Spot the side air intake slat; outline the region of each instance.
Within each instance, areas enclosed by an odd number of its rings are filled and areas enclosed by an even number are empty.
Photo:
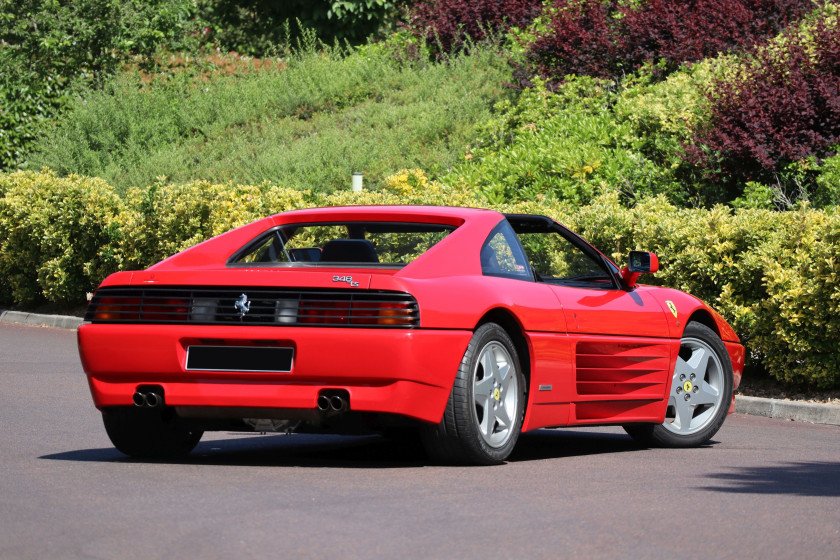
[[[658,399],[664,394],[669,366],[669,349],[666,344],[656,343],[611,343],[603,341],[591,342],[587,341],[577,343],[575,373],[577,394],[588,399],[614,400],[619,398]]]

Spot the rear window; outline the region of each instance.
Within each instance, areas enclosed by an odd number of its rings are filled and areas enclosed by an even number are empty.
[[[456,227],[446,225],[413,223],[371,222],[346,222],[342,223],[291,224],[274,228],[256,239],[234,255],[229,264],[233,266],[293,266],[308,267],[344,265],[362,266],[402,267],[422,254],[449,234]]]

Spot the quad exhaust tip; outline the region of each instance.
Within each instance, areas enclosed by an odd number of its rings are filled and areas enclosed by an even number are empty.
[[[330,398],[323,394],[318,396],[317,403],[318,409],[321,411],[325,411],[329,410],[330,406]]]
[[[336,412],[340,412],[346,409],[347,406],[346,403],[342,397],[338,395],[330,397],[329,401],[331,409]]]
[[[133,394],[132,399],[135,406],[142,408],[158,408],[162,406],[164,401],[163,399],[163,395],[152,391],[144,392],[138,391]]]
[[[345,412],[350,409],[349,402],[349,394],[345,391],[326,390],[318,395],[317,402],[317,406],[318,410],[329,415]]]

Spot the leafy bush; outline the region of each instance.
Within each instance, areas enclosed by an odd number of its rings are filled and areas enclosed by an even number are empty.
[[[306,206],[307,193],[267,184],[252,186],[225,184],[213,184],[203,181],[179,185],[156,183],[146,189],[132,189],[126,199],[126,209],[118,222],[125,234],[119,250],[124,269],[142,269],[204,240],[265,216]]]
[[[525,27],[541,12],[542,0],[417,0],[410,9],[408,17],[408,28],[417,36],[423,38],[429,45],[438,45],[440,54],[446,54],[463,47],[465,40],[480,41],[490,33],[507,30],[510,26]]]
[[[67,105],[71,98],[71,89],[65,80],[55,75],[44,76],[39,72],[22,64],[10,49],[0,48],[0,170],[12,170],[24,164],[37,139],[49,123],[49,119],[60,113]]]
[[[75,89],[91,84],[98,85],[131,57],[147,65],[151,64],[152,56],[161,45],[180,46],[189,26],[192,3],[188,0],[157,0],[149,1],[129,0],[77,0],[71,3],[45,0],[20,0],[15,2],[3,2],[0,6],[0,125],[0,170],[14,169],[25,163],[34,141],[41,133],[46,122],[62,113]]]
[[[363,43],[368,37],[375,34],[392,19],[396,16],[398,0],[285,0],[281,2],[269,0],[197,0],[198,19],[204,23],[203,40],[219,43],[224,49],[255,56],[268,56],[301,38],[301,29],[309,29],[315,32],[320,39],[327,43],[348,41],[355,44]]]
[[[618,8],[621,16],[617,41],[622,60],[632,69],[644,62],[664,59],[667,68],[672,71],[685,62],[694,62],[736,49],[751,48],[755,43],[774,36],[814,7],[811,0],[692,0],[677,2],[666,0],[646,0],[639,9],[633,9],[629,4]]]
[[[813,6],[809,0],[696,0],[677,2],[666,0],[649,0],[629,2],[618,0],[554,0],[548,32],[538,34],[529,49],[529,56],[536,72],[548,79],[558,81],[571,74],[617,79],[647,63],[661,63],[656,66],[665,73],[673,71],[686,62],[693,62],[738,48],[748,47],[765,38],[774,36],[790,22],[798,18]]]
[[[630,120],[618,120],[612,111],[618,98],[611,83],[584,77],[571,78],[551,94],[542,83],[523,91],[515,104],[504,102],[497,106],[498,116],[484,125],[476,143],[470,147],[464,161],[443,178],[443,182],[463,185],[479,192],[493,205],[508,201],[540,200],[558,198],[579,205],[588,204],[598,192],[619,190],[629,199],[660,192],[678,200],[683,189],[676,181],[671,169],[654,161],[645,151],[650,141],[635,132]]]
[[[836,154],[821,160],[813,156],[789,163],[777,168],[771,183],[767,184],[757,181],[746,181],[742,194],[731,202],[734,207],[757,208],[769,208],[779,210],[791,210],[804,203],[820,208],[832,207],[840,204],[840,177],[838,163],[840,159]],[[829,151],[837,151],[836,147]]]
[[[833,154],[840,136],[840,26],[836,17],[819,19],[801,30],[788,33],[767,45],[754,49],[750,58],[714,80],[706,91],[709,110],[709,119],[694,126],[693,143],[688,152],[694,161],[722,180],[737,181],[755,180],[767,184],[779,183],[782,191],[788,190],[797,183],[804,189],[806,199],[810,190],[817,200],[831,200],[831,195],[814,192],[815,173],[803,173],[807,158],[822,158]],[[813,171],[819,166],[810,165]]]
[[[394,194],[398,196],[407,197],[418,192],[435,194],[445,188],[440,182],[428,179],[424,171],[420,169],[403,169],[397,173],[385,178],[383,182],[383,190]]]
[[[591,76],[608,79],[618,75],[619,53],[616,44],[615,18],[613,12],[615,2],[598,0],[558,0],[553,3],[547,30],[537,35],[529,46],[527,54],[534,72],[549,81],[558,82],[571,75]]]
[[[162,44],[177,44],[185,34],[191,14],[191,2],[184,0],[109,0],[76,0],[72,2],[57,2],[46,0],[19,0],[15,2],[5,2],[0,13],[0,40],[17,55],[18,60],[25,65],[38,70],[44,75],[58,75],[67,79],[86,74],[100,81],[104,75],[111,74],[131,56],[139,56],[148,60]]]
[[[840,146],[836,146],[834,149],[835,154],[823,160],[818,174],[815,180],[816,186],[816,193],[813,197],[814,206],[820,207],[835,206],[840,205]]]
[[[117,254],[120,241],[119,219],[124,209],[122,202],[103,180],[75,176],[60,178],[48,171],[39,173],[0,174],[0,276],[3,280],[0,290],[0,302],[26,304],[48,301],[66,303],[78,303],[103,280],[105,276],[119,267],[120,261]]]
[[[616,146],[641,159],[637,174],[630,173],[619,152],[601,159],[616,164],[615,173],[603,165],[591,178],[602,178],[607,189],[620,189],[632,198],[637,193],[664,193],[673,203],[708,206],[723,202],[743,207],[790,208],[802,199],[821,207],[836,203],[836,189],[821,176],[824,166],[822,159],[835,153],[840,120],[836,99],[840,86],[836,60],[838,56],[838,7],[831,3],[817,10],[777,38],[738,55],[721,56],[676,69],[666,57],[655,63],[629,64],[625,47],[642,32],[619,34],[622,27],[637,25],[633,19],[658,10],[685,10],[701,2],[663,4],[658,2],[626,3],[608,10],[606,3],[582,1],[561,8],[556,3],[550,20],[567,34],[564,39],[547,45],[558,50],[552,60],[576,61],[574,71],[613,76],[623,69],[636,69],[621,81],[618,93],[602,110],[612,112],[612,120],[602,115],[603,126],[612,128]],[[758,2],[749,9],[770,13],[772,22],[754,21],[755,34],[770,32],[788,21],[803,7],[796,3]],[[616,33],[615,40],[598,46],[598,33]],[[499,190],[492,180],[485,180],[483,191]],[[578,132],[565,126],[557,132],[575,137]],[[580,196],[554,188],[558,196]],[[558,146],[557,139],[541,138],[548,145]],[[522,160],[533,160],[536,155],[526,152]],[[502,189],[504,196],[518,196],[509,189]],[[626,186],[628,177],[633,178],[636,188]],[[518,151],[539,149],[520,145]],[[588,143],[585,139],[577,143],[582,150]],[[546,34],[532,44],[536,45],[550,36]],[[678,48],[689,49],[689,43],[682,42]],[[697,21],[711,16],[707,10]],[[521,196],[534,196],[526,188]],[[687,13],[682,25],[690,25]],[[662,14],[663,25],[670,20]]]
[[[840,216],[835,209],[823,214],[804,209],[777,215],[776,219],[782,225],[761,248],[760,254],[764,265],[764,281],[769,297],[756,304],[756,324],[753,347],[761,351],[765,366],[778,379],[789,382],[814,384],[819,387],[840,387],[840,355],[837,342],[840,338],[840,291],[837,286],[840,279]]]
[[[628,125],[637,141],[638,151],[655,166],[661,176],[668,179],[668,187],[655,184],[640,187],[640,191],[666,194],[672,203],[682,206],[700,206],[709,207],[719,203],[730,204],[740,192],[726,184],[711,179],[699,168],[686,161],[685,146],[691,144],[693,128],[709,119],[704,91],[715,77],[732,64],[733,57],[719,57],[683,67],[659,81],[656,69],[646,65],[624,80],[612,110],[616,122]]]

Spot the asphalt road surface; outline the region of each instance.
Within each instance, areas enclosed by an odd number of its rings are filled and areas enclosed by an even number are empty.
[[[721,559],[840,558],[840,428],[733,414],[709,446],[687,450],[640,449],[618,428],[537,431],[523,436],[509,464],[493,467],[442,467],[429,465],[417,445],[385,438],[208,433],[187,461],[160,463],[131,461],[111,447],[90,397],[71,331],[0,324],[0,559],[35,558],[322,558],[483,558]]]

